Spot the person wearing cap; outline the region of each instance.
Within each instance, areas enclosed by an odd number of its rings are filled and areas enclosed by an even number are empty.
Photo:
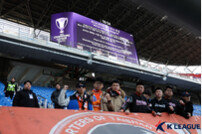
[[[90,96],[86,93],[86,86],[84,82],[80,82],[76,84],[76,91],[71,97],[70,95],[70,99],[69,103],[67,107],[67,109],[82,110],[93,110],[93,107],[90,100]]]
[[[179,112],[180,106],[180,105],[178,101],[174,99],[173,98],[173,90],[172,86],[166,86],[166,88],[164,92],[164,98],[168,104],[169,106],[169,108],[172,112],[169,113],[179,113],[180,111]]]
[[[180,115],[186,118],[187,119],[188,119],[192,116],[193,112],[193,104],[190,100],[191,98],[191,94],[188,92],[186,91],[182,93],[182,96],[180,101],[179,102],[181,106],[181,111],[180,109],[179,115]]]
[[[51,99],[54,104],[54,108],[58,109],[62,109],[65,107],[60,106],[58,103],[58,98],[60,94],[61,90],[61,87],[59,83],[56,83],[55,88],[57,89],[54,91],[53,92],[51,95]]]
[[[16,93],[18,88],[18,84],[16,82],[14,77],[10,80],[12,81],[9,81],[6,85],[4,89],[5,97],[10,97],[12,100],[15,93]]]
[[[111,87],[108,88],[106,92],[107,93],[104,98],[103,103],[103,111],[110,111],[119,112],[121,108],[121,107],[124,103],[125,102],[125,98],[126,94],[125,93],[121,88],[120,82],[117,80],[113,80],[111,83]]]
[[[33,92],[32,92],[31,88],[32,82],[28,80],[29,81],[25,81],[24,83],[24,87],[23,90],[20,91],[16,93],[16,94],[13,101],[13,106],[26,107],[34,107],[39,108],[38,100],[36,94]]]
[[[104,101],[104,97],[105,97],[107,93],[103,91],[102,90],[104,86],[104,82],[102,78],[101,77],[97,77],[99,78],[96,78],[94,83],[93,85],[94,89],[89,91],[88,92],[89,96],[90,94],[90,99],[92,103],[93,107],[94,112],[95,111],[98,111],[103,110]]]
[[[171,109],[170,109],[168,104],[163,97],[163,92],[161,88],[159,87],[158,86],[155,90],[155,98],[152,99],[151,102],[152,115],[154,116],[158,115],[161,116],[161,113],[164,112],[168,112],[168,113],[172,112]]]
[[[135,93],[130,96],[122,106],[121,111],[121,112],[125,112],[129,107],[130,112],[143,113],[151,113],[151,110],[148,105],[147,99],[143,96],[144,88],[144,84],[140,82],[136,84],[136,89]]]

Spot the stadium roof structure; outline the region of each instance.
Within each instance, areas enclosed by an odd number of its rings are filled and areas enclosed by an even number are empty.
[[[111,23],[111,26],[129,33],[133,34],[139,58],[158,63],[173,65],[201,65],[201,36],[200,38],[201,30],[201,7],[200,0],[185,0],[181,1],[173,0],[152,0],[152,4],[150,0],[8,0],[10,1],[2,0],[0,2],[0,18],[8,20],[46,31],[50,31],[51,14],[62,12],[75,12],[98,21],[104,20]]]

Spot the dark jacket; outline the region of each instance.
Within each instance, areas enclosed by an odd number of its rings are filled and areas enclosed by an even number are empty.
[[[82,104],[82,109],[79,109],[79,100],[77,98],[78,93],[77,92],[71,96],[70,95],[70,99],[67,109],[81,110],[85,110],[84,106],[85,107],[84,105],[87,104],[87,110],[93,110],[93,106],[90,100],[90,96],[88,94],[84,94],[87,96],[83,99],[83,104],[82,102],[83,106]]]
[[[180,112],[178,114],[188,119],[189,117],[188,118],[188,113],[190,113],[192,117],[193,113],[193,103],[191,101],[187,102],[182,99],[184,101],[185,105],[181,105],[181,106],[179,110]]]
[[[170,113],[176,113],[177,115],[180,111],[181,106],[180,105],[178,101],[172,98],[170,99],[164,98],[166,102],[167,102],[169,106],[173,106],[174,110],[173,112]]]
[[[147,100],[143,95],[139,96],[136,94],[134,94],[130,96],[122,106],[122,108],[124,111],[129,108],[130,112],[135,112],[146,113],[150,113],[151,111],[151,109],[149,108]]]
[[[151,100],[152,108],[151,106],[152,111],[158,112],[162,113],[160,112],[166,112],[170,113],[172,111],[169,110],[169,106],[166,100],[163,98],[162,98],[159,102],[157,98],[155,98]]]
[[[38,100],[35,93],[34,93],[30,90],[24,90],[24,89],[20,91],[16,93],[16,94],[13,101],[13,106],[28,107],[35,107],[39,108]]]
[[[151,103],[152,99],[147,99],[147,102],[150,109],[151,109],[152,105]]]
[[[57,89],[52,93],[51,98],[51,99],[54,104],[55,108],[62,108],[58,103],[58,98],[60,94],[61,90],[57,90]]]

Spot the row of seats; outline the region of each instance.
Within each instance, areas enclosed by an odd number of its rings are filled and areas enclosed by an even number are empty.
[[[40,104],[44,106],[41,106],[47,108],[52,108],[52,104],[53,105],[51,100],[51,96],[52,92],[56,89],[54,88],[41,87],[37,86],[32,86],[32,91],[38,96],[39,102],[43,102]],[[71,90],[67,90],[66,95],[68,97],[72,95],[75,91]]]
[[[5,87],[5,85],[4,84],[0,82],[0,106],[12,106],[12,100],[8,97],[6,98],[3,91]]]
[[[194,107],[193,115],[195,115],[200,116],[201,114],[201,105],[195,105],[194,103],[193,107]]]
[[[40,106],[44,108],[53,108],[53,105],[51,100],[51,96],[52,92],[56,89],[54,88],[41,87],[37,86],[32,86],[32,88],[31,88],[33,92],[37,95],[39,102]],[[12,106],[12,101],[9,97],[5,97],[4,93],[3,91],[5,86],[4,84],[0,82],[0,106]],[[68,97],[72,95],[75,91],[73,90],[67,90],[66,95]],[[24,85],[20,85],[21,88]]]
[[[36,93],[37,96],[39,101],[40,106],[44,108],[53,108],[53,105],[51,100],[51,96],[52,92],[56,89],[52,88],[42,87],[36,86],[32,86],[32,89],[34,93]],[[3,91],[5,86],[4,84],[0,82],[0,106],[12,106],[12,100],[8,97],[6,98]],[[201,115],[201,105],[192,105],[194,106],[194,110],[193,115]],[[68,97],[72,95],[76,91],[72,90],[67,90],[66,95]]]

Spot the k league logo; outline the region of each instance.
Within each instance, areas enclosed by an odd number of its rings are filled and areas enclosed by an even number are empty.
[[[182,134],[191,134],[190,129],[195,129],[197,130],[197,134],[198,132],[199,134],[201,129],[200,124],[183,124],[173,123],[163,122],[159,121],[155,126],[156,126],[156,131],[161,130],[159,131],[165,132],[164,128],[163,127],[164,123],[166,126],[165,128],[168,130],[171,129],[176,132]]]

